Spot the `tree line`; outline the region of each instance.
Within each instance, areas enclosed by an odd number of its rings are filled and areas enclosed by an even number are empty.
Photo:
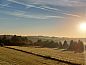
[[[12,36],[8,36],[8,37],[5,35],[1,36],[3,37],[0,36],[0,46],[6,46],[4,45],[13,46],[25,46],[23,45],[30,46],[37,46],[51,48],[56,48],[65,50],[69,51],[80,52],[84,52],[84,45],[82,41],[78,40],[78,42],[76,41],[71,40],[69,44],[68,41],[65,40],[62,44],[62,41],[54,42],[53,40],[49,41],[50,40],[43,41],[40,39],[35,42],[31,42],[33,41],[27,39],[27,37],[19,36],[14,35]],[[86,46],[85,45],[85,47],[86,47]]]
[[[54,48],[63,49],[67,51],[68,51],[81,52],[79,53],[84,52],[84,45],[82,41],[78,40],[78,42],[76,41],[71,40],[68,45],[68,42],[66,40],[62,43],[61,41],[57,42],[51,41],[45,40],[47,41],[43,41],[39,39],[39,40],[32,45],[37,46],[43,47]]]
[[[10,46],[16,46],[14,45],[19,46],[24,45],[28,43],[28,41],[27,37],[17,36],[15,35],[6,37],[8,36],[4,35],[1,37],[0,38],[0,45],[3,46],[7,45]]]

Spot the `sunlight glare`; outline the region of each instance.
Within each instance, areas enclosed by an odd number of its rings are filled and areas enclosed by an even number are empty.
[[[85,31],[86,31],[86,22],[82,23],[80,23],[80,30]]]

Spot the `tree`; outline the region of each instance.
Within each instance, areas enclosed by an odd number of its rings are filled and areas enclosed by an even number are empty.
[[[32,42],[32,41],[27,39],[27,37],[20,37],[21,44],[27,45],[28,43],[31,44]]]
[[[32,45],[41,46],[42,40],[40,39],[38,39],[37,42],[36,42]]]
[[[77,44],[77,42],[76,42],[72,40],[71,39],[70,44],[68,50],[70,51],[74,51]]]
[[[2,39],[2,43],[6,44],[6,39],[7,39],[5,34]]]
[[[21,46],[22,45],[26,45],[28,43],[28,39],[25,37],[18,36],[14,35],[13,37],[12,35],[11,41],[12,45],[17,45]]]
[[[63,44],[63,49],[68,49],[68,45],[69,46],[66,40],[65,40]]]
[[[80,53],[84,52],[84,45],[82,41],[78,40],[78,45],[77,43],[76,50],[75,51]]]
[[[53,40],[51,41],[47,44],[49,48],[55,48],[56,46],[54,41]]]
[[[7,35],[2,35],[0,38],[0,44],[9,45],[9,46],[18,45],[18,46],[21,45],[28,45],[28,44],[33,42],[29,40],[28,41],[27,37],[19,36],[13,35],[15,36],[9,35],[11,36]]]
[[[50,47],[50,43],[47,39],[46,41],[43,41],[41,45],[43,47]]]

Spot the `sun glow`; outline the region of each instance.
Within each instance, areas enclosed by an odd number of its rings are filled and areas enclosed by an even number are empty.
[[[82,22],[84,23],[80,23],[80,30],[85,31],[86,31],[86,22]]]

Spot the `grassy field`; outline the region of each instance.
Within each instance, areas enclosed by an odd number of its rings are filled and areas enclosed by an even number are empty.
[[[64,60],[69,62],[73,62],[73,63],[81,64],[81,65],[85,65],[85,54],[84,53],[74,53],[74,52],[69,52],[69,51],[62,51],[63,50],[51,49],[51,48],[19,47],[19,46],[10,46],[11,48],[20,49],[20,50],[27,51],[27,52],[31,52],[35,54],[38,54],[43,56],[48,56],[53,58],[60,59],[60,60]],[[51,65],[59,65],[57,62],[54,61],[54,62],[51,61],[51,62],[48,62],[48,63],[50,63],[49,65],[51,64]],[[36,58],[37,60],[40,60],[40,59]],[[46,63],[47,63],[47,60],[46,60]],[[45,59],[43,61],[45,61]],[[17,51],[18,52],[18,51]],[[49,60],[48,60],[49,61]],[[36,64],[35,64],[36,65]],[[41,65],[41,64],[40,65]],[[60,65],[61,65],[61,64]]]
[[[48,59],[47,59],[40,57],[30,54],[25,53],[20,51],[17,51],[15,50],[2,47],[0,47],[0,65],[69,65],[67,64],[56,61]],[[24,49],[23,46],[22,48]],[[17,48],[16,46],[15,48]],[[29,48],[28,49],[29,51]]]

